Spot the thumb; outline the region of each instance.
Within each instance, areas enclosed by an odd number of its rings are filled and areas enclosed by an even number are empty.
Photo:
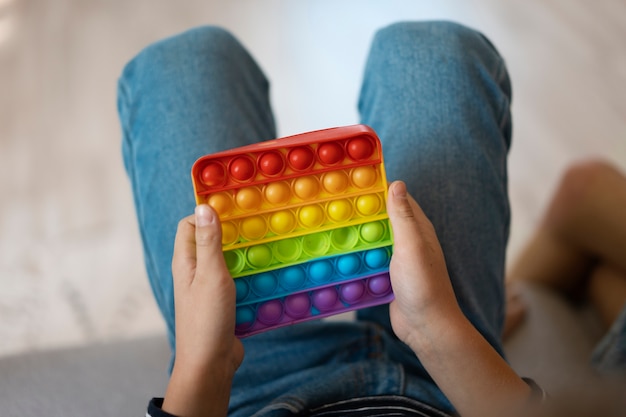
[[[417,249],[424,245],[432,245],[436,239],[433,225],[422,210],[418,204],[407,191],[405,182],[400,181],[395,181],[390,185],[388,195],[387,210],[396,242],[403,242],[402,247]]]
[[[403,234],[403,232],[414,231],[416,227],[420,227],[429,222],[425,215],[415,200],[407,193],[406,184],[402,181],[394,181],[389,188],[387,207],[388,214],[395,234]]]
[[[411,206],[405,183],[401,181],[395,181],[389,186],[388,201],[388,213],[392,223],[395,222],[399,224],[404,223],[406,224],[415,222],[415,215]]]
[[[206,204],[202,204],[197,206],[195,210],[195,220],[196,226],[195,230],[196,250],[196,270],[203,275],[208,275],[209,273],[216,272],[216,268],[226,268],[222,252],[222,247],[221,243],[222,235],[220,222],[214,210]]]

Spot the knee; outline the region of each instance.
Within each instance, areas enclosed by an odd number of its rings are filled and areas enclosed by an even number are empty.
[[[428,54],[429,59],[433,58],[446,61],[452,58],[456,61],[465,57],[471,57],[477,53],[481,55],[485,53],[497,54],[491,43],[480,33],[464,25],[449,21],[427,21],[423,22],[401,22],[395,23],[381,29],[377,32],[373,43],[378,50],[397,55],[403,51],[407,57],[413,54],[406,54],[406,46],[412,46],[414,50],[421,54]]]
[[[615,176],[617,172],[616,168],[606,161],[601,159],[586,159],[575,162],[568,166],[562,175],[548,211],[546,219],[551,226],[564,229],[574,221],[578,221],[584,217],[586,208],[606,187],[607,180]]]
[[[224,29],[216,26],[201,26],[156,42],[146,47],[129,62],[124,69],[122,77],[131,77],[138,73],[144,76],[155,76],[159,77],[179,74],[189,68],[205,68],[207,63],[213,63],[222,62],[242,47],[234,36]]]
[[[574,204],[577,202],[583,201],[593,197],[594,191],[601,187],[607,177],[614,175],[616,171],[614,167],[606,161],[601,159],[587,159],[574,162],[566,169],[561,178],[558,191],[559,196],[563,199],[565,204]]]
[[[378,31],[374,37],[366,71],[366,77],[371,83],[397,95],[416,94],[433,94],[441,100],[459,104],[464,108],[474,103],[477,89],[485,90],[484,97],[493,100],[493,108],[500,108],[509,101],[511,89],[506,68],[502,59],[490,42],[482,35],[474,30],[460,24],[444,21],[433,22],[402,22],[393,24]],[[498,90],[493,89],[492,84],[486,83],[487,77],[497,83]],[[500,91],[507,99],[501,98]]]

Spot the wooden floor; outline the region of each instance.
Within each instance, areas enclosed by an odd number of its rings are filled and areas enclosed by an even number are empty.
[[[514,143],[510,159],[510,192],[514,214],[509,255],[513,258],[534,227],[562,170],[572,161],[591,156],[605,157],[626,169],[626,3],[622,0],[511,0],[454,1],[420,2],[413,0],[397,1],[269,0],[264,2],[203,0],[176,2],[165,0],[0,0],[0,275],[0,354],[135,336],[163,330],[146,280],[131,196],[120,157],[120,131],[116,114],[116,80],[125,62],[148,43],[198,24],[219,24],[233,31],[257,58],[272,81],[273,99],[281,135],[357,122],[355,104],[365,55],[374,29],[393,21],[408,19],[453,19],[479,29],[492,39],[508,63],[513,82]]]

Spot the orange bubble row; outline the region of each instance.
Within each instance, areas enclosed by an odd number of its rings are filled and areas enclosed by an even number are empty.
[[[259,186],[249,186],[238,189],[213,193],[208,197],[206,202],[214,208],[222,219],[237,213],[248,213],[280,206],[342,194],[351,189],[362,190],[370,189],[377,185],[380,177],[376,166],[362,166],[347,170],[340,170],[328,172],[319,175],[305,176],[283,181],[278,181]]]

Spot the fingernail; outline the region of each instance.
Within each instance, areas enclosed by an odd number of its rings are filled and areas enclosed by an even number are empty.
[[[207,205],[198,205],[195,209],[196,227],[204,227],[209,225],[213,220],[213,215],[211,211]]]
[[[399,198],[406,198],[407,196],[407,192],[405,183],[402,181],[397,181],[393,183],[392,193],[394,197]]]

